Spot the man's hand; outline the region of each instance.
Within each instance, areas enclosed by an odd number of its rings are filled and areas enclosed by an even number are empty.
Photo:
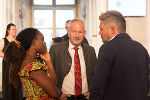
[[[89,98],[90,92],[88,92],[84,94],[85,98],[88,100],[89,100]]]
[[[68,97],[72,97],[70,96],[72,95],[68,94],[63,93],[60,97],[59,100],[67,100]]]

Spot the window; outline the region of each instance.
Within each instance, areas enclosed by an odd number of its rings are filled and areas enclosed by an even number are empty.
[[[52,0],[33,0],[33,5],[52,5]]]
[[[68,20],[69,20],[73,19],[77,17],[77,1],[75,0],[33,0],[32,4],[33,14],[33,21],[32,23],[34,28],[36,28],[42,32],[44,36],[44,39],[47,45],[48,50],[49,49],[51,45],[52,39],[54,37],[60,37],[66,34],[65,26],[65,22]]]

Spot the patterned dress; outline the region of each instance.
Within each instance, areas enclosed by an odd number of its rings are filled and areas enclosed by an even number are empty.
[[[40,69],[44,70],[48,76],[49,77],[50,77],[50,73],[48,71],[48,67],[40,62],[41,61],[36,61],[34,62],[33,62],[24,67],[22,71],[21,69],[21,72],[18,73],[20,77],[22,83],[22,87],[24,92],[27,97],[27,99],[25,100],[53,100],[49,98],[48,95],[48,94],[36,81],[32,80],[28,80],[23,77],[29,77],[31,71],[39,70]]]

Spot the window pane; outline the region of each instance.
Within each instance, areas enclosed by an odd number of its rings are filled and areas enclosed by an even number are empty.
[[[75,0],[56,0],[56,5],[75,5]]]
[[[56,29],[56,37],[61,37],[67,33],[65,29]]]
[[[52,29],[39,29],[39,31],[43,34],[44,38],[44,40],[46,43],[47,49],[49,50],[52,43],[52,35],[53,37],[52,32],[53,34]]]
[[[33,5],[52,5],[52,0],[33,0]]]
[[[67,20],[71,20],[75,18],[75,8],[57,8],[56,11],[56,28],[65,28],[65,23]]]
[[[33,17],[34,15],[34,27],[37,28],[52,28],[53,22],[53,20],[52,9],[38,8],[34,8]]]

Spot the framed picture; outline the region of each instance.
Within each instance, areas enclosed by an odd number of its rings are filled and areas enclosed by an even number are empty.
[[[146,16],[146,0],[108,0],[108,10],[116,10],[123,14],[123,16]]]

